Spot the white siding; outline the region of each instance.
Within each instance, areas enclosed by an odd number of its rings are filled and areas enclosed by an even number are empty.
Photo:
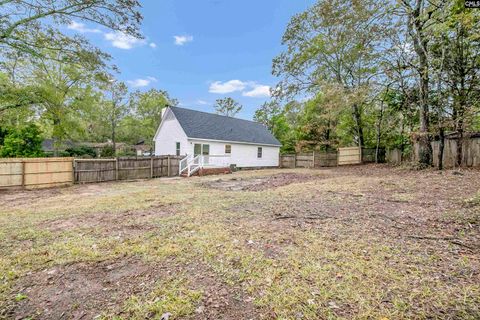
[[[155,137],[155,155],[176,155],[176,142],[180,142],[181,151],[180,154],[183,155],[187,154],[189,146],[187,145],[189,144],[185,133],[177,120],[171,111],[169,109],[164,113],[164,118],[160,127]]]
[[[225,155],[225,145],[231,145],[230,163],[235,164],[239,167],[275,167],[279,166],[279,147],[229,142],[189,139],[171,110],[167,109],[165,113],[161,124],[155,136],[155,155],[176,155],[176,142],[180,142],[180,155],[189,155],[194,153],[194,143],[210,144],[210,155]],[[262,147],[262,157],[258,159],[257,155],[258,147]]]
[[[254,145],[246,144],[199,140],[189,139],[187,154],[193,154],[195,143],[206,144],[210,144],[210,155],[225,155],[225,145],[231,145],[231,158],[230,163],[235,164],[239,167],[275,167],[279,166],[279,147],[271,146]],[[257,158],[257,153],[258,147],[262,147],[262,158]]]

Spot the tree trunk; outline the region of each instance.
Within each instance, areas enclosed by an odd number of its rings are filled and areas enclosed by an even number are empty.
[[[421,76],[420,77],[420,109],[419,126],[420,136],[418,141],[419,145],[419,159],[420,164],[427,166],[431,166],[432,162],[432,150],[429,132],[429,81],[428,66],[426,54],[424,54],[423,50],[419,50],[421,51],[419,62],[420,61]]]
[[[60,130],[60,119],[58,116],[54,116],[53,123],[53,149],[54,147],[53,153],[54,157],[58,157],[59,155],[59,145],[61,142],[60,135],[58,130]]]
[[[457,156],[456,163],[458,167],[462,166],[463,154],[463,147],[464,137],[463,130],[457,130],[459,134],[459,136],[457,142]]]
[[[439,170],[443,170],[443,156],[444,152],[445,134],[445,130],[442,125],[439,130],[439,139],[440,137],[439,143],[438,162],[438,168]]]
[[[456,164],[459,168],[462,164],[463,154],[464,126],[464,121],[466,106],[466,101],[464,83],[464,79],[462,79],[461,84],[460,96],[458,97],[459,102],[456,108],[456,112],[455,113],[456,117],[455,121],[456,125],[456,130],[459,136],[457,142],[457,153]]]
[[[114,153],[115,157],[116,155],[116,132],[115,127],[112,123],[112,146]]]
[[[352,108],[353,108],[353,115],[355,122],[356,126],[356,130],[358,137],[358,144],[361,149],[364,145],[364,136],[363,132],[361,114],[360,109],[357,104],[354,104]]]
[[[416,6],[409,14],[409,32],[411,37],[412,37],[414,50],[419,59],[419,63],[418,67],[420,87],[419,116],[419,136],[417,141],[419,146],[418,162],[423,166],[431,166],[432,162],[432,153],[431,140],[429,134],[429,67],[427,54],[428,50],[428,41],[427,37],[424,33],[424,22],[421,17],[424,10],[424,0],[417,0]]]
[[[377,124],[376,137],[376,142],[375,161],[377,163],[379,163],[379,152],[381,137],[381,126],[383,118],[384,104],[383,100],[382,99],[380,111]]]

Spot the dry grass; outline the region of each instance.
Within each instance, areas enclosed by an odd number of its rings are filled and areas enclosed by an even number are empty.
[[[50,318],[56,316],[146,319],[170,312],[173,318],[266,319],[382,319],[479,319],[480,312],[480,171],[464,171],[461,176],[451,172],[413,171],[382,166],[364,166],[326,170],[270,170],[241,172],[233,175],[183,179],[161,179],[146,181],[76,186],[69,188],[0,194],[0,317]],[[86,283],[82,290],[75,289],[71,283]]]

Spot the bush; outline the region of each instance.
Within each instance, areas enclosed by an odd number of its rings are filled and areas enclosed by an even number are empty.
[[[122,149],[117,152],[117,156],[122,157],[130,157],[137,156],[136,151],[132,149]]]
[[[0,149],[3,144],[4,144],[4,140],[7,135],[8,135],[9,132],[10,131],[5,128],[0,127]]]
[[[27,126],[17,129],[9,130],[8,134],[4,137],[3,142],[3,146],[0,147],[0,157],[40,157],[44,156],[42,149],[42,140],[41,133],[38,127],[34,124],[28,124]]]
[[[112,145],[105,145],[100,151],[100,156],[103,157],[115,157],[115,151]]]
[[[95,149],[92,148],[87,146],[78,146],[76,147],[67,148],[61,155],[63,156],[72,157],[76,157],[95,158],[97,155]]]

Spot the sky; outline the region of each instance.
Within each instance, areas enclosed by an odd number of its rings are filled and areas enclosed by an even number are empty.
[[[282,51],[281,38],[290,19],[295,14],[301,12],[313,4],[314,0],[149,0],[142,2],[143,7],[141,11],[144,17],[141,28],[144,39],[135,39],[99,26],[90,25],[81,21],[74,21],[67,27],[71,33],[81,33],[95,45],[112,56],[112,63],[119,67],[121,73],[116,77],[128,84],[130,89],[144,91],[154,88],[168,91],[171,97],[179,100],[179,106],[212,113],[216,98],[232,97],[244,106],[237,118],[252,119],[255,110],[269,99],[269,88],[275,85],[278,79],[271,75],[272,59]]]

